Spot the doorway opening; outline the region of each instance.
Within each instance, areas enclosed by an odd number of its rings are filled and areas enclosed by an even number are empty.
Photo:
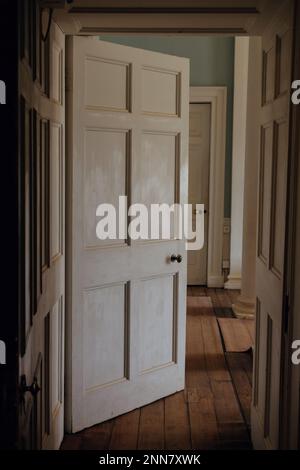
[[[253,343],[238,345],[242,349],[240,362],[233,358],[237,351],[226,349],[224,331],[230,331],[229,323],[235,320],[231,308],[238,293],[225,294],[221,288],[223,284],[222,265],[227,113],[227,87],[190,87],[184,75],[184,63],[175,58],[108,43],[79,39],[72,42],[71,50],[80,62],[85,57],[85,75],[78,76],[88,88],[84,103],[73,96],[73,115],[83,106],[81,121],[87,128],[82,149],[85,159],[82,167],[74,165],[69,172],[85,175],[83,190],[90,204],[89,186],[94,195],[99,190],[98,198],[110,197],[111,183],[103,196],[104,181],[99,185],[100,174],[109,175],[112,154],[118,156],[112,171],[120,176],[119,186],[125,177],[126,187],[134,190],[135,178],[144,178],[144,187],[148,186],[157,180],[156,193],[165,197],[177,167],[177,172],[184,160],[185,122],[190,121],[189,163],[194,165],[190,172],[188,203],[203,203],[207,208],[205,246],[196,263],[194,277],[202,273],[202,279],[195,277],[188,288],[186,354],[182,354],[186,336],[178,333],[178,321],[185,323],[186,309],[182,303],[186,286],[181,280],[182,266],[169,264],[153,266],[148,274],[135,272],[136,285],[119,279],[120,274],[129,276],[127,265],[122,273],[122,257],[115,258],[119,267],[115,279],[112,243],[100,249],[102,262],[112,270],[102,281],[94,281],[84,288],[84,321],[83,356],[96,358],[85,363],[84,381],[89,384],[86,390],[92,397],[90,402],[106,403],[107,408],[102,410],[97,421],[93,413],[92,419],[81,416],[76,427],[86,429],[64,439],[63,447],[98,448],[131,448],[217,448],[231,446],[250,447],[251,353],[247,353]],[[113,387],[125,388],[133,373],[128,368],[128,343],[124,339],[128,328],[140,328],[148,351],[137,363],[133,362],[140,383],[151,375],[159,374],[155,382],[162,398],[134,397],[136,405],[129,405],[128,393],[115,391],[117,405],[110,402]],[[140,108],[131,108],[136,91],[123,100],[122,90],[128,89],[128,73],[122,76],[122,70],[129,60],[126,54],[136,60],[133,69],[142,63],[141,88],[143,94]],[[135,148],[134,136],[126,136],[125,115],[119,123],[117,114],[130,111],[141,129],[141,160],[138,165],[132,153],[130,163],[126,163],[130,150]],[[179,363],[183,366],[186,362],[186,375],[181,383],[170,389],[169,393],[160,392],[165,374]],[[100,324],[106,324],[106,337],[111,343],[112,333],[115,354],[120,360],[107,368],[107,353],[110,345],[101,338],[101,351],[91,351],[97,342],[90,332],[97,334]],[[100,243],[87,232],[84,241],[90,261],[83,261],[82,266],[96,258]],[[246,398],[238,396],[236,373],[242,374],[247,386]],[[139,256],[147,256],[147,246],[132,244],[131,249],[136,249]],[[171,186],[176,197],[176,186],[183,174],[179,172]],[[208,430],[200,422],[208,412]],[[110,97],[113,80],[119,93]],[[174,148],[171,140],[179,133],[181,137]],[[166,173],[163,162],[166,157],[171,173]],[[131,326],[128,316],[129,312],[138,312],[138,318],[131,317]],[[161,87],[165,95],[160,101],[156,96]],[[177,156],[177,163],[172,170],[173,150]],[[81,74],[82,66],[74,66],[74,74]],[[149,330],[155,332],[159,323],[159,330],[148,340]],[[96,158],[98,148],[103,149],[102,158]],[[226,401],[230,403],[231,415],[226,413]],[[189,252],[187,264],[193,266],[192,257]],[[112,324],[107,324],[105,318],[109,312]],[[108,409],[115,409],[110,413],[117,417],[109,419]],[[75,183],[76,191],[81,199],[80,187]],[[121,319],[125,328],[117,332]],[[106,89],[104,104],[100,91]],[[105,381],[99,374],[107,369]],[[152,244],[150,257],[155,258],[155,252]],[[200,283],[216,287],[199,288]],[[150,199],[155,201],[155,192],[150,192]],[[134,311],[130,302],[136,296]],[[115,76],[114,67],[119,67],[119,75]],[[156,169],[148,164],[155,159]],[[147,173],[141,172],[142,165],[146,165]],[[89,415],[88,404],[82,408]],[[125,150],[125,167],[121,156]],[[77,132],[72,135],[80,136],[80,124]],[[127,428],[132,428],[132,435],[128,435]],[[72,214],[76,221],[76,207]],[[126,316],[122,319],[124,304]],[[175,95],[177,104],[171,103]],[[99,70],[102,75],[99,87]],[[178,250],[183,248],[176,241]],[[96,363],[101,354],[102,362]],[[174,78],[180,72],[181,79]],[[111,79],[104,79],[106,73]],[[166,248],[171,253],[174,248]],[[143,139],[147,139],[145,148]]]
[[[229,343],[236,339],[226,335],[233,314],[242,316],[251,309],[256,312],[256,323],[251,426],[252,441],[255,448],[279,448],[283,432],[281,398],[285,374],[282,366],[284,326],[282,321],[286,284],[285,257],[286,202],[290,145],[290,101],[291,55],[293,39],[293,1],[267,3],[273,14],[257,1],[257,10],[250,13],[241,8],[232,16],[199,9],[197,15],[184,10],[183,15],[159,15],[160,23],[154,27],[151,18],[138,11],[116,15],[99,11],[90,16],[91,6],[54,12],[47,43],[39,51],[27,25],[39,16],[35,10],[30,17],[21,15],[26,25],[22,29],[24,48],[20,62],[20,133],[22,145],[21,188],[24,204],[21,208],[23,262],[21,275],[24,285],[20,323],[20,347],[19,376],[29,384],[43,384],[34,400],[24,390],[25,406],[18,412],[21,440],[24,447],[58,448],[64,433],[64,408],[66,404],[66,431],[92,433],[91,426],[96,425],[101,436],[112,419],[126,421],[126,413],[135,413],[146,431],[156,415],[167,417],[166,410],[179,408],[170,400],[182,400],[190,421],[189,432],[196,428],[198,437],[206,433],[201,426],[203,409],[213,436],[212,415],[219,416],[218,436],[228,442],[245,444],[246,440],[234,436],[231,426],[235,415],[224,415],[223,398],[235,384],[228,365]],[[141,243],[126,236],[117,240],[99,241],[95,235],[96,205],[103,201],[114,204],[120,194],[128,194],[131,202],[188,202],[188,133],[190,86],[208,86],[188,80],[189,66],[186,59],[164,52],[152,51],[87,38],[83,35],[123,31],[134,32],[139,42],[143,29],[149,33],[214,33],[262,35],[262,49],[249,71],[256,71],[259,63],[259,96],[257,108],[247,121],[247,156],[257,156],[260,176],[258,184],[253,182],[245,164],[247,205],[251,207],[251,197],[258,187],[258,230],[253,230],[253,223],[246,224],[248,240],[258,235],[257,247],[248,253],[247,268],[255,260],[257,284],[242,281],[241,293],[221,290],[224,284],[222,249],[219,244],[208,245],[207,265],[212,261],[205,288],[194,285],[188,292],[188,331],[192,331],[185,348],[187,262],[184,241],[175,239]],[[209,196],[209,227],[214,219],[224,231],[224,218],[231,217],[217,204],[214,210]],[[71,55],[67,54],[67,92],[73,98],[65,100],[64,72],[65,38],[63,31],[68,32]],[[65,110],[68,125],[66,169],[67,196],[65,205]],[[217,188],[229,189],[227,168],[225,164],[225,177],[217,180]],[[184,393],[186,350],[190,384]],[[253,103],[253,80],[248,80],[248,103]],[[212,68],[216,68],[224,56],[220,47]],[[235,404],[244,418],[242,402],[236,398]],[[214,178],[221,166],[217,164],[208,175]],[[202,350],[198,350],[200,330],[202,335]],[[177,427],[172,421],[165,433]],[[199,386],[193,386],[194,373]],[[129,217],[121,222],[129,226]],[[231,281],[237,281],[233,271]],[[64,332],[67,336],[65,353]],[[227,86],[223,81],[216,86]]]
[[[188,196],[189,202],[193,207],[193,230],[196,221],[197,211],[196,204],[204,204],[204,245],[202,249],[188,252],[187,285],[200,285],[215,288],[220,288],[224,286],[223,264],[224,258],[224,243],[225,209],[225,200],[230,200],[230,190],[227,184],[226,165],[229,169],[231,164],[230,151],[232,138],[230,133],[232,124],[233,66],[232,58],[228,52],[227,72],[229,76],[227,87],[215,86],[190,86],[189,128],[189,183]],[[235,44],[232,42],[232,52]]]

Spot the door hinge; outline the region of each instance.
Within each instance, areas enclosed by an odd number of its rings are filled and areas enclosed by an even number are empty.
[[[4,341],[0,340],[0,365],[6,365],[6,345]]]
[[[284,308],[284,332],[287,333],[288,331],[289,321],[290,303],[289,295],[287,294],[285,295]]]

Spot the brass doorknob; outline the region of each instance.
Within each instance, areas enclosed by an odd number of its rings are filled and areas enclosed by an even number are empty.
[[[176,263],[181,263],[183,259],[182,255],[178,254],[180,255],[176,255],[175,254],[171,255],[171,259],[170,257],[172,263],[178,262]]]

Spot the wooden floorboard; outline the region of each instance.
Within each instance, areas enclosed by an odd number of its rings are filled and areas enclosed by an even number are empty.
[[[234,315],[232,309],[230,308],[215,307],[214,310],[216,317],[220,319],[225,318],[230,318],[230,319],[234,318]]]
[[[192,448],[188,404],[185,398],[184,391],[166,398],[165,399],[165,448],[169,450],[176,450],[180,449],[184,450],[188,450]]]
[[[211,380],[224,381],[230,381],[230,375],[226,364],[222,341],[218,326],[217,321],[215,317],[210,317],[204,316],[201,318],[202,326],[202,331],[203,335],[202,338],[204,346],[204,351],[206,366],[207,373]]]
[[[82,450],[108,450],[112,432],[113,426],[113,420],[94,426],[85,430],[80,434],[82,438],[82,442],[81,447]]]
[[[137,409],[127,414],[121,416],[115,419],[113,427],[109,446],[110,450],[124,450],[129,449],[133,450],[137,449],[140,417],[141,410]]]
[[[66,435],[61,446],[61,450],[67,451],[72,450],[81,450],[82,442],[82,436],[72,435]]]
[[[149,450],[161,450],[165,448],[164,435],[164,400],[161,400],[141,408],[140,424],[139,428],[138,449]]]
[[[237,442],[250,444],[249,433],[245,423],[233,422],[233,423],[230,422],[226,423],[218,423],[219,438],[220,442],[233,443],[237,443]]]
[[[216,449],[219,441],[219,437],[218,428],[213,398],[202,398],[196,403],[189,403],[189,411],[191,431],[192,449],[211,450]]]
[[[218,321],[222,336],[224,341],[226,352],[231,353],[242,353],[250,350],[254,345],[254,320],[246,320],[234,318],[218,318]]]
[[[209,378],[207,371],[202,329],[202,312],[201,308],[194,307],[195,302],[194,299],[188,299],[187,316],[187,330],[186,353],[186,386],[185,393],[188,401],[194,401],[198,398],[208,398],[212,395]]]
[[[196,296],[207,296],[207,289],[206,287],[198,286],[194,286],[193,289],[193,295]]]
[[[234,389],[233,385],[231,381],[213,381],[211,382],[214,398],[214,403],[218,422],[223,424],[228,423],[244,423],[244,421],[240,409],[239,404],[236,398]]]
[[[232,302],[229,294],[228,293],[229,291],[222,289],[216,289],[216,296],[222,308],[227,308],[231,309],[232,305]]]
[[[233,318],[231,307],[239,293],[217,289],[208,289],[201,287],[188,287],[187,314],[186,377],[185,390],[107,422],[73,435],[66,436],[61,448],[65,450],[93,449],[98,450],[130,450],[141,449],[145,450],[232,449],[242,450],[251,448],[249,429],[252,388],[252,355],[247,353],[226,353],[217,318]]]
[[[252,360],[249,353],[240,354],[232,353],[227,353],[226,357],[229,368],[232,378],[234,386],[236,390],[245,421],[248,427],[250,427],[250,414],[252,394],[252,374],[249,378],[249,371],[251,367]]]
[[[237,302],[238,298],[240,295],[240,291],[236,290],[227,290],[226,292],[230,299],[233,306],[236,302]]]

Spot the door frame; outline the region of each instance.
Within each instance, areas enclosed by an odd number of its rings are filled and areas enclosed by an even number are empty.
[[[300,306],[299,286],[300,278],[300,264],[299,259],[300,235],[300,188],[299,184],[300,178],[300,105],[291,105],[290,116],[290,131],[287,204],[286,225],[285,270],[285,292],[286,300],[283,311],[285,328],[283,332],[283,353],[282,366],[283,370],[282,391],[281,423],[282,433],[280,437],[280,448],[300,449],[300,398],[299,394],[300,380],[300,366],[292,365],[291,356],[293,351],[291,347],[294,340],[300,340],[300,320],[299,316]],[[292,82],[300,78],[300,59],[299,55],[300,43],[300,4],[296,0],[294,8],[294,28],[295,32],[292,63]],[[292,419],[297,416],[297,420]]]
[[[136,29],[132,26],[126,29],[125,34],[129,33],[144,34],[166,33],[179,31],[199,35],[203,35],[212,33],[217,34],[231,34],[240,35],[246,32],[250,35],[260,35],[261,31],[265,25],[265,22],[259,24],[252,32],[250,31],[252,23],[244,27],[240,26],[235,28],[232,26],[226,28],[226,19],[220,18],[218,22],[219,27],[204,27],[200,25],[195,27],[195,22],[199,21],[199,17],[193,14],[191,15],[190,22],[186,28],[178,27],[178,18],[182,15],[170,15],[172,8],[169,12],[158,14],[161,19],[167,18],[168,23],[168,27],[163,27],[158,31],[157,25],[149,28],[149,19],[146,11],[134,18],[136,22]],[[9,447],[18,441],[17,431],[16,418],[17,413],[14,405],[17,401],[17,389],[16,385],[18,378],[18,365],[17,357],[19,352],[16,338],[19,338],[18,321],[18,316],[17,309],[13,308],[15,300],[20,308],[20,302],[17,295],[11,296],[10,305],[15,314],[10,316],[8,338],[8,345],[10,349],[9,358],[9,364],[12,365],[10,371],[10,377],[6,381],[6,385],[11,387],[10,402],[6,408],[6,415],[15,418],[11,428],[5,429],[6,437],[10,439]],[[68,15],[64,10],[55,10],[54,17],[60,25],[65,34],[78,34],[80,31],[80,22],[73,17]],[[118,31],[121,32],[120,24],[120,19],[125,19],[126,13],[121,13],[116,9],[110,17],[109,25],[113,27],[107,32],[109,33]],[[11,22],[7,23],[8,27],[18,29],[18,17],[16,14],[16,2],[12,2],[11,5],[13,11],[11,15]],[[7,246],[11,246],[12,250],[6,250],[10,257],[15,253],[15,239],[11,237]],[[16,149],[17,139],[11,139],[11,134],[16,135],[17,131],[13,125],[7,139],[14,142],[14,146],[10,148]],[[10,163],[6,161],[5,164],[9,163],[12,174],[17,175],[16,157]],[[16,81],[17,69],[13,64],[14,69],[13,74],[14,79],[12,83],[11,89],[18,89]],[[295,148],[299,148],[300,137],[299,132],[295,134]],[[293,230],[296,220],[296,215],[288,225],[288,229]],[[11,289],[16,293],[20,285],[16,281]],[[12,263],[11,258],[7,266],[16,266],[17,262]],[[293,323],[293,309],[290,314],[290,322]],[[99,31],[93,33],[87,30],[86,34],[100,34]],[[10,193],[12,193],[16,185],[12,183]],[[14,42],[17,46],[17,33],[12,37],[15,38]],[[299,283],[300,272],[294,281]],[[13,224],[9,227],[13,227],[17,224],[14,216]],[[296,124],[293,116],[291,125]],[[274,3],[269,1],[270,6],[273,7]],[[299,42],[296,50],[299,54]],[[184,7],[184,1],[179,3]],[[285,431],[281,427],[281,434]],[[266,7],[267,13],[269,17],[269,11]],[[107,19],[103,15],[103,21]],[[15,200],[15,192],[12,199]],[[296,237],[300,238],[298,232]],[[290,361],[290,356],[286,359]],[[20,226],[19,220],[17,225]]]
[[[190,86],[190,104],[211,104],[211,110],[210,156],[209,173],[209,205],[208,209],[209,213],[208,242],[207,279],[207,286],[210,288],[224,288],[224,277],[222,271],[223,249],[224,215],[225,166],[226,150],[227,107],[227,87]]]
[[[190,24],[185,28],[175,28],[177,22],[176,16],[167,18],[173,27],[162,27],[159,31],[153,26],[149,28],[149,24],[145,25],[144,21],[149,21],[147,18],[147,10],[134,17],[136,24],[123,29],[119,26],[118,22],[122,16],[125,21],[126,13],[123,12],[119,13],[117,7],[111,14],[110,20],[112,25],[109,29],[101,28],[101,34],[105,37],[106,34],[134,34],[138,36],[145,34],[155,35],[158,33],[163,34],[167,34],[171,32],[171,34],[178,34],[178,30],[187,34],[192,33],[198,35],[205,35],[212,33],[217,36],[220,35],[233,34],[236,36],[244,35],[245,31],[249,36],[261,35],[264,29],[267,25],[267,21],[260,24],[258,30],[245,29],[236,31],[231,30],[229,31],[222,28],[223,19],[220,19],[220,27],[211,31],[209,30],[204,30],[200,27],[197,29],[193,28],[192,18]],[[289,407],[288,398],[293,384],[289,373],[285,382],[282,386],[280,391],[281,399],[285,399],[286,403],[282,406],[280,436],[281,445],[284,446],[284,434],[289,425],[291,424],[288,419],[291,414]],[[95,35],[100,34],[100,31],[93,29],[81,28],[80,21],[75,21],[73,16],[71,19],[66,17],[67,13],[65,12],[61,17],[61,22],[59,19],[59,13],[57,16],[57,23],[61,25],[66,34],[74,35],[79,34]],[[203,101],[203,99],[208,100],[210,95],[209,92],[216,88],[227,88],[225,87],[192,87],[194,88],[198,88],[200,93],[207,89],[207,93],[204,93],[204,98],[199,93],[200,102],[211,102],[209,101]],[[295,143],[289,154],[289,161],[291,158],[291,153],[300,146],[300,136],[294,132],[293,132]],[[295,230],[296,218],[290,216],[287,225],[287,233],[291,230]],[[289,351],[283,351],[282,364],[290,364],[290,358]],[[213,253],[213,259],[216,263],[220,263],[217,272],[222,272],[222,263],[216,253]],[[222,225],[221,236],[223,240],[224,215],[222,211],[222,219],[220,216],[218,222]],[[220,280],[219,274],[215,278],[212,275],[209,281],[218,283]],[[291,308],[290,313],[289,324],[293,325],[293,311]],[[222,284],[211,284],[210,287],[223,287],[224,283],[222,275]],[[291,121],[291,126],[296,126],[296,121],[295,117],[293,114]],[[291,249],[292,251],[291,241],[289,239],[285,250]],[[163,13],[159,13],[159,17],[164,20],[167,12]],[[67,411],[69,403],[68,397],[66,397],[65,406]],[[211,99],[216,100],[218,96],[212,95]],[[66,354],[68,354],[68,341],[67,339],[66,350]],[[225,113],[225,123],[226,121],[226,113],[223,108],[223,116]],[[296,46],[295,55],[299,50],[299,45],[298,48]],[[284,386],[288,386],[288,391],[284,390]],[[66,107],[66,112],[68,117],[68,107]],[[299,434],[300,424],[298,430],[298,441],[299,439]],[[66,153],[66,159],[68,162],[68,156]],[[224,185],[223,187],[223,199],[224,197]],[[286,251],[286,263],[288,261]],[[65,386],[68,387],[68,379]],[[226,131],[224,137],[222,138],[226,139]],[[224,165],[225,163],[225,152],[224,154]],[[212,206],[210,200],[210,211]],[[284,274],[287,280],[287,273]],[[295,183],[296,187],[298,186],[296,181]],[[223,125],[223,131],[225,128],[223,123]],[[294,259],[293,261],[293,269],[294,267]],[[173,11],[170,8],[170,13]],[[296,160],[296,155],[293,156]],[[217,184],[217,189],[220,189]],[[67,316],[65,321],[68,321]],[[197,101],[193,101],[192,102],[197,103]],[[215,154],[217,158],[217,151]],[[224,182],[224,177],[222,179]]]
[[[196,87],[190,87],[190,103],[210,103],[212,107],[211,122],[210,174],[209,205],[210,216],[208,242],[208,287],[217,288],[223,288],[224,282],[222,271],[223,247],[224,217],[225,162],[226,152],[227,97],[227,87],[213,87],[200,86]],[[70,402],[68,391],[68,387],[70,387],[70,377],[67,376],[65,384],[66,391],[65,404],[65,430],[68,431],[71,423]],[[68,312],[69,309],[67,305],[66,310],[66,357],[68,357],[70,350],[70,344],[71,338],[67,336],[70,331],[71,321]],[[68,155],[70,151],[70,137],[68,134],[68,122],[66,122],[66,140],[68,149],[66,155],[66,159],[67,165],[69,160]],[[66,114],[68,119],[70,110],[66,102]],[[70,219],[66,217],[66,229],[71,226],[69,223]],[[66,213],[71,217],[70,208],[67,207]],[[69,175],[67,170],[66,175],[67,179],[66,184],[67,188]],[[142,35],[143,31],[138,31],[136,35]],[[283,428],[281,428],[281,438],[283,438]],[[66,80],[67,87],[72,85]],[[68,294],[65,301],[70,301]],[[66,65],[68,61],[68,56],[66,53]],[[71,364],[67,364],[65,368],[71,367]],[[67,68],[66,76],[69,76]],[[68,287],[68,279],[65,286]],[[155,36],[154,32],[149,33]],[[282,388],[282,397],[284,392]]]

